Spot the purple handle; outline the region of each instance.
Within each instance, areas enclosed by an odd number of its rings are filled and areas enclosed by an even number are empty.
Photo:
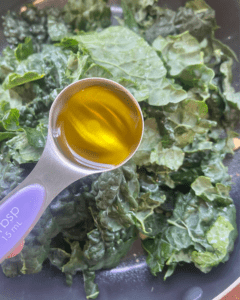
[[[23,188],[14,194],[5,201],[0,207],[0,262],[2,262],[20,243],[30,232],[42,213],[42,210],[44,206],[44,201],[46,193],[44,187],[39,184],[33,184]]]

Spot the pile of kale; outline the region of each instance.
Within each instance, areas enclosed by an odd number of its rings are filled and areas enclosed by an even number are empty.
[[[94,281],[96,270],[115,267],[141,233],[143,247],[148,254],[147,262],[153,275],[165,270],[165,279],[173,274],[178,263],[194,263],[204,274],[220,263],[227,261],[237,235],[235,206],[229,194],[231,187],[231,178],[222,162],[227,154],[233,155],[233,138],[238,136],[234,129],[239,119],[240,96],[231,86],[233,61],[238,59],[232,50],[214,37],[214,33],[217,28],[214,11],[202,0],[190,1],[176,11],[158,7],[155,0],[122,0],[124,18],[119,20],[120,26],[111,26],[111,11],[106,2],[98,0],[70,0],[62,10],[52,8],[39,10],[30,4],[21,15],[10,11],[4,18],[4,33],[9,44],[0,57],[0,200],[4,197],[26,177],[26,166],[32,169],[40,157],[46,141],[49,109],[57,94],[70,83],[86,77],[102,77],[111,79],[125,86],[138,100],[144,114],[145,130],[140,147],[131,160],[116,170],[86,177],[69,186],[54,199],[27,238],[22,252],[15,257],[6,260],[1,264],[4,274],[9,277],[40,272],[46,259],[66,274],[67,284],[72,285],[72,277],[78,270],[83,272],[87,298],[96,298],[99,293],[98,286]]]

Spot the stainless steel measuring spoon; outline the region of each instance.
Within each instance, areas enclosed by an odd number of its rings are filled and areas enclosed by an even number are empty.
[[[89,78],[75,82],[64,89],[57,97],[52,104],[49,115],[49,124],[47,140],[42,156],[33,170],[27,178],[16,188],[0,202],[0,263],[13,251],[30,232],[53,199],[64,189],[76,180],[95,173],[104,172],[118,168],[129,160],[134,155],[140,144],[144,129],[144,121],[140,106],[131,93],[121,85],[113,81],[102,78]],[[120,164],[116,165],[105,165],[83,160],[83,162],[78,164],[66,157],[62,150],[56,142],[55,135],[56,124],[57,118],[62,109],[67,106],[67,101],[74,95],[85,88],[96,85],[105,87],[109,89],[120,96],[127,105],[131,106],[131,111],[135,116],[136,122],[140,122],[142,130],[141,136],[138,143],[132,146],[132,150],[128,157]]]

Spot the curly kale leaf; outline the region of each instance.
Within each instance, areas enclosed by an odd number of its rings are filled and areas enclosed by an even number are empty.
[[[63,10],[63,16],[66,23],[71,25],[73,29],[88,31],[100,30],[111,25],[111,12],[110,8],[104,0],[92,0],[88,1],[82,0],[74,1],[76,0],[69,0],[65,6]]]
[[[188,31],[193,36],[199,40],[197,41],[201,41],[207,36],[209,36],[218,28],[216,22],[215,15],[215,11],[207,5],[205,1],[201,0],[202,1],[188,1],[185,6],[186,7],[181,7],[175,12],[169,9],[159,9],[154,19],[152,18],[152,25],[144,30],[145,38],[150,44],[160,35],[164,37],[171,35],[176,35]]]
[[[26,38],[30,37],[33,42],[33,50],[40,53],[43,44],[59,41],[67,35],[72,34],[75,29],[88,31],[97,30],[110,26],[111,22],[111,12],[105,1],[75,1],[69,0],[62,10],[55,8],[49,8],[40,10],[33,5],[30,4],[26,6],[27,9],[19,14],[15,12],[8,12],[3,19],[4,34],[9,44],[13,47],[18,46],[19,43],[23,43]]]
[[[175,12],[168,9],[163,9],[159,7],[155,0],[150,0],[144,1],[136,0],[132,1],[128,0],[123,0],[121,4],[123,10],[124,16],[123,24],[131,29],[136,29],[136,24],[138,25],[137,28],[140,32],[143,35],[147,29],[151,27],[155,23],[159,20],[159,16],[162,18],[163,30],[166,35],[174,33],[174,26],[172,26],[173,20],[174,22]]]
[[[191,164],[186,170],[185,160],[185,156],[192,152],[198,152],[198,156],[201,151],[214,150],[207,134],[209,130],[212,126],[216,126],[216,122],[207,120],[207,106],[204,102],[195,100],[185,100],[178,104],[171,106],[167,106],[158,111],[153,114],[154,118],[149,118],[145,120],[145,129],[141,144],[138,149],[133,158],[134,162],[139,166],[143,166],[149,172],[153,172],[161,176],[161,182],[173,189],[176,185],[186,183],[186,179],[190,184],[198,175],[203,175],[203,171],[200,169],[200,160],[197,165],[198,169],[194,169]],[[153,108],[150,106],[147,111],[152,114]]]
[[[87,299],[95,299],[99,295],[99,291],[98,286],[94,281],[95,277],[95,272],[93,271],[85,270],[84,272],[83,270],[84,285]]]
[[[19,122],[22,128],[27,127],[36,128],[36,127],[40,122],[46,124],[48,124],[48,120],[49,110],[53,101],[54,101],[60,91],[60,89],[58,88],[53,90],[48,94],[45,94],[44,90],[39,91],[29,103],[28,101],[28,105],[22,107],[19,111],[20,115]]]
[[[135,19],[132,8],[129,5],[128,1],[124,0],[121,0],[121,5],[123,12],[123,21],[122,19],[118,19],[118,23],[119,21],[120,25],[124,25],[128,27],[130,29],[136,32],[137,34],[139,31],[138,24],[136,20]]]
[[[1,200],[23,180],[23,175],[24,169],[23,169],[18,165],[14,164],[7,160],[3,154],[1,154],[0,157],[0,166],[1,170],[0,175],[1,173],[0,182],[0,198]]]
[[[95,213],[96,220],[102,227],[112,231],[117,231],[124,227],[129,227],[133,225],[137,226],[137,228],[143,232],[147,233],[147,230],[145,226],[145,222],[153,213],[154,209],[162,204],[166,198],[164,194],[160,190],[158,184],[146,178],[142,178],[141,184],[146,187],[140,193],[140,185],[138,180],[138,176],[136,172],[136,166],[131,160],[123,166],[117,169],[100,175],[98,179],[93,185],[92,193],[96,200],[96,204],[99,211]]]
[[[4,80],[6,76],[15,71],[19,62],[16,57],[15,52],[15,51],[8,46],[3,50],[2,55],[0,58],[0,79],[3,80]]]
[[[0,88],[0,97],[2,110],[4,110],[2,114],[0,140],[7,140],[6,144],[9,148],[9,152],[13,160],[19,163],[37,162],[41,156],[46,140],[48,128],[48,115],[50,107],[60,90],[71,82],[69,78],[65,75],[65,71],[68,61],[69,50],[63,50],[52,45],[44,45],[41,53],[30,54],[27,58],[16,63],[13,72],[8,73],[3,84]],[[30,82],[38,78],[29,76],[34,73],[39,74],[44,73],[45,78],[41,78],[41,81]],[[2,87],[8,88],[6,92]]]
[[[24,60],[30,55],[34,53],[32,39],[29,37],[27,37],[23,43],[18,44],[17,48],[15,50],[15,55],[16,57],[19,61]]]
[[[169,267],[165,275],[165,279],[172,274],[178,262],[194,263],[197,268],[206,273],[210,271],[212,267],[217,265],[222,261],[226,261],[229,257],[229,253],[233,250],[234,242],[237,236],[236,218],[235,214],[236,210],[232,200],[229,196],[229,188],[222,186],[210,187],[209,179],[200,177],[192,184],[192,186],[197,195],[192,191],[185,195],[178,193],[172,217],[166,220],[164,227],[164,231],[159,234],[153,239],[145,239],[142,243],[144,248],[148,253],[147,262],[153,275],[162,271],[165,264]],[[221,227],[223,240],[220,239],[220,235],[217,235]]]
[[[41,43],[46,43],[48,38],[47,29],[47,17],[45,12],[38,9],[31,4],[26,11],[19,14],[15,12],[8,12],[5,17],[3,17],[4,23],[3,21],[4,32],[3,32],[7,40],[8,44],[12,46],[16,46],[20,43],[23,43],[26,38],[29,37],[33,40],[33,47],[35,51],[41,51]]]
[[[21,74],[14,73],[10,74],[9,75],[5,80],[3,84],[3,87],[6,89],[10,89],[23,84],[41,79],[46,75],[44,73],[40,73],[37,71],[27,71]]]
[[[58,47],[51,45],[47,45],[43,48],[42,55],[42,59],[44,63],[44,71],[46,75],[45,82],[44,80],[45,87],[47,87],[52,91],[53,89],[60,88],[62,89],[72,82],[67,78],[66,73],[65,75],[69,56],[72,52],[68,50],[63,50],[59,47]]]
[[[220,207],[221,204],[226,205],[227,205],[232,203],[232,199],[229,197],[229,193],[231,188],[220,183],[216,183],[216,184],[215,188],[211,183],[211,182],[210,178],[202,176],[200,176],[193,182],[191,186],[194,191],[196,195],[202,198],[206,201],[213,201],[217,202]]]
[[[151,154],[150,159],[150,163],[155,163],[160,166],[164,166],[169,169],[172,170],[178,170],[181,165],[182,165],[184,158],[184,152],[179,148],[175,146],[165,149],[163,148],[161,143],[159,143],[154,149]]]
[[[154,118],[150,118],[145,120],[144,124],[145,126],[144,134],[140,145],[136,153],[133,158],[134,162],[139,166],[145,165],[147,167],[152,164],[159,166],[161,166],[166,169],[171,170],[178,170],[183,163],[184,155],[183,151],[178,147],[174,146],[170,148],[164,148],[162,143],[161,138],[158,132],[156,120]]]
[[[158,145],[161,140],[161,137],[158,131],[157,124],[155,118],[149,118],[144,121],[144,131],[143,135],[142,140],[139,147],[133,157],[133,161],[139,166],[147,165],[151,162],[150,161],[151,154],[154,148]]]
[[[100,175],[97,181],[93,184],[91,192],[95,198],[97,207],[100,211],[98,216],[100,224],[107,229],[114,231],[122,228],[122,226],[127,227],[134,225],[134,221],[132,218],[132,211],[138,207],[136,199],[139,193],[139,185],[136,172],[136,165],[130,161],[122,167],[117,169]]]
[[[154,40],[152,45],[156,50],[160,52],[161,56],[168,67],[170,76],[178,76],[187,66],[203,63],[203,58],[200,52],[201,50],[200,45],[196,39],[187,31],[179,35],[173,36],[168,36],[165,38],[159,36]]]
[[[93,63],[91,58],[88,53],[81,54],[78,50],[77,53],[71,53],[71,54],[68,60],[66,75],[72,82],[74,82],[83,78],[84,78],[84,73],[90,68]],[[65,43],[65,40],[64,39],[61,43],[62,47]],[[69,47],[70,46],[66,47],[69,48]],[[95,76],[98,77],[100,76]]]
[[[113,232],[106,229],[95,229],[88,234],[89,241],[85,244],[83,252],[85,262],[86,262],[90,270],[98,270],[104,268],[111,268],[116,267],[119,263],[120,259],[126,255],[137,236],[135,227],[133,226],[127,228],[123,228],[117,231]]]
[[[136,229],[132,226],[128,228],[123,228],[115,232],[102,228],[96,223],[97,228],[91,231],[87,235],[87,240],[83,250],[77,241],[72,242],[68,241],[72,249],[70,257],[63,252],[61,254],[55,250],[54,258],[57,258],[55,265],[61,266],[61,270],[65,273],[69,281],[71,282],[71,277],[76,274],[77,271],[83,271],[84,282],[87,298],[95,299],[99,293],[98,286],[94,281],[95,277],[95,271],[104,268],[111,268],[116,267],[119,263],[121,258],[125,256],[129,250],[132,244],[136,240],[137,234]],[[65,259],[69,259],[67,263],[63,264]],[[59,259],[59,255],[61,255],[61,259]]]
[[[207,117],[208,107],[204,102],[195,100],[185,100],[180,103],[174,111],[164,110],[165,120],[165,129],[170,135],[174,135],[175,145],[180,147],[184,147],[192,142],[196,134],[203,134],[208,132],[211,128],[216,126],[217,124],[216,122],[208,120]]]
[[[61,41],[62,38],[71,33],[71,26],[65,23],[62,15],[62,11],[59,9],[55,8],[51,8],[47,10],[47,31],[50,38],[53,42]]]
[[[238,123],[239,119],[240,99],[240,93],[235,91],[235,89],[231,86],[232,82],[232,71],[233,59],[229,56],[227,60],[222,60],[222,62],[220,66],[220,74],[217,75],[219,75],[221,79],[219,83],[219,94],[222,99],[224,103],[223,115],[223,119],[222,123],[230,130],[234,129]]]
[[[51,88],[62,88],[66,85],[70,83],[67,79],[65,75],[65,71],[68,59],[69,51],[67,50],[63,50],[52,45],[44,45],[41,53],[36,53],[29,55],[26,59],[19,62],[15,67],[14,72],[10,72],[5,79],[2,86],[6,89],[11,89],[17,86],[21,85],[37,80],[41,79],[47,76],[45,80],[46,86],[47,88],[51,83]]]
[[[170,175],[172,179],[177,185],[181,184],[185,184],[190,186],[193,181],[198,177],[204,175],[210,178],[212,183],[221,183],[230,186],[231,184],[231,178],[228,172],[228,168],[224,166],[223,161],[227,153],[232,153],[233,146],[227,144],[232,143],[232,139],[229,135],[229,138],[219,138],[219,130],[213,131],[207,134],[197,134],[194,138],[193,142],[182,149],[185,153],[185,158],[181,167],[178,171],[174,172]]]
[[[29,141],[28,143],[27,133],[25,131],[19,133],[14,137],[6,142],[6,146],[7,145],[9,149],[9,153],[14,161],[20,164],[31,162],[37,162],[39,159],[43,151],[43,147],[39,148],[36,148],[30,145]]]
[[[212,266],[217,266],[220,262],[228,260],[226,258],[228,254],[230,242],[230,234],[234,229],[233,225],[223,216],[219,216],[213,225],[209,230],[206,235],[207,241],[212,245],[214,249],[214,253],[205,251],[204,253],[196,251],[192,251],[192,259],[196,267],[198,267],[201,271],[205,273],[209,271]]]
[[[4,90],[5,89],[10,89],[16,86],[43,78],[45,75],[43,67],[42,59],[41,54],[37,54],[35,53],[29,56],[28,56],[26,60],[20,61],[15,67],[14,72],[9,73],[5,79],[3,83]]]
[[[201,167],[204,174],[206,176],[210,178],[212,183],[216,183],[219,182],[226,185],[231,185],[231,178],[229,174],[228,173],[228,167],[225,167],[222,161],[226,154],[222,155],[217,152],[212,152],[207,154],[204,158],[201,163]]]
[[[169,36],[165,38],[160,36],[155,39],[153,43],[153,47],[158,51],[166,66],[169,71],[169,76],[176,78],[178,78],[181,83],[187,90],[191,89],[191,93],[195,88],[195,93],[199,93],[203,98],[207,98],[209,95],[209,90],[216,90],[217,88],[212,81],[215,75],[214,71],[203,64],[204,57],[201,51],[201,46],[199,42],[187,31],[179,35],[173,36]],[[188,95],[192,97],[192,93],[191,94]]]

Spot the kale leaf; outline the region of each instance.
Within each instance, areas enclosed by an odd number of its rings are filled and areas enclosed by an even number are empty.
[[[217,266],[222,260],[226,261],[229,257],[229,253],[233,248],[234,241],[237,235],[236,218],[235,214],[236,210],[232,201],[229,197],[227,188],[225,191],[228,201],[222,200],[221,195],[214,197],[208,189],[209,194],[204,193],[197,190],[197,186],[204,178],[199,177],[192,185],[196,195],[192,191],[185,195],[178,193],[172,217],[166,220],[164,226],[164,230],[153,239],[148,238],[142,241],[144,249],[148,252],[147,262],[153,275],[162,271],[165,265],[169,268],[165,275],[165,279],[171,275],[179,262],[189,263],[193,262],[195,266],[205,273],[209,272],[213,266]],[[222,230],[223,239],[221,240],[220,235],[216,238],[218,230]]]
[[[186,93],[179,85],[175,84],[173,80],[166,79],[166,70],[162,61],[152,47],[150,47],[146,41],[135,33],[125,27],[117,26],[113,26],[105,29],[99,33],[95,32],[87,34],[82,34],[69,38],[79,42],[80,50],[88,52],[93,62],[109,70],[115,81],[120,82],[124,84],[123,78],[135,82],[141,92],[142,88],[150,90],[145,99],[141,98],[136,100],[148,100],[149,103],[156,106],[168,104],[170,102],[176,103],[186,98]],[[134,95],[136,98],[139,94]],[[128,43],[130,39],[132,43]],[[135,92],[131,88],[130,91]]]

